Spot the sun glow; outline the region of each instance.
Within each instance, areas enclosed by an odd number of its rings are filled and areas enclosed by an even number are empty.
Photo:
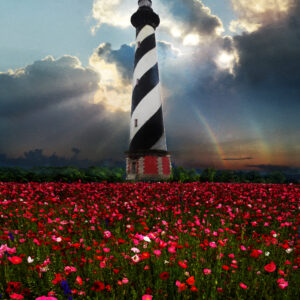
[[[233,74],[233,69],[236,62],[238,62],[238,58],[236,54],[237,53],[229,53],[225,51],[221,51],[215,60],[215,62],[220,69],[225,69],[229,70],[230,73]]]
[[[109,63],[102,59],[95,52],[90,58],[89,62],[91,66],[94,70],[100,74],[99,88],[94,97],[94,103],[97,103],[101,102],[109,111],[114,112],[120,110],[127,112],[131,110],[131,104],[130,102],[131,98],[132,88],[131,84],[124,83],[122,77],[117,68],[115,64]]]
[[[183,34],[182,33],[178,28],[174,28],[171,30],[171,34],[175,37],[179,37]]]
[[[183,41],[183,45],[195,46],[199,44],[200,42],[200,37],[199,35],[194,33],[191,33],[186,36],[185,37]]]

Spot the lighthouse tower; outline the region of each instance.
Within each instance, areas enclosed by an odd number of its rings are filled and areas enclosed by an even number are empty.
[[[152,4],[152,0],[138,0],[139,9],[131,16],[131,23],[136,29],[136,41],[134,67],[133,82],[133,88],[130,127],[130,142],[129,149],[126,153],[126,168],[127,180],[147,180],[156,181],[170,178],[171,166],[170,156],[167,150],[165,132],[164,128],[158,64],[155,35],[155,30],[158,26],[160,22],[159,16],[151,9]]]

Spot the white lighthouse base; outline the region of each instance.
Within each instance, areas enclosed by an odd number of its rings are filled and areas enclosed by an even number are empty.
[[[171,160],[169,154],[163,155],[156,155],[152,153],[146,153],[143,155],[134,155],[127,152],[126,163],[126,180],[131,181],[155,181],[166,180],[170,178],[171,174]]]

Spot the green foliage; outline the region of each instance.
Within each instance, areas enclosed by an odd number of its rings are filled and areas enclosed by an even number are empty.
[[[205,168],[201,174],[201,178],[200,176],[201,182],[215,182],[214,179],[215,175],[217,171],[213,168],[207,168],[206,170]]]
[[[67,166],[65,167],[35,167],[28,170],[23,169],[15,167],[0,167],[0,181],[5,182],[23,182],[21,183],[30,182],[75,182],[79,181],[86,182],[124,182],[125,173],[124,169],[120,168],[95,167],[91,167],[87,169],[83,169],[72,166]]]
[[[183,183],[199,181],[199,176],[194,169],[190,170],[185,169],[182,167],[176,167],[172,169],[172,181],[179,181]]]
[[[78,182],[79,180],[82,182],[108,182],[112,183],[123,182],[125,181],[125,168],[111,168],[100,166],[93,166],[85,169],[72,166],[66,166],[64,167],[34,167],[30,169],[24,169],[17,167],[0,167],[0,182],[19,182],[23,183],[30,182]],[[186,169],[182,167],[173,167],[170,179],[167,181],[174,182],[180,182],[184,183],[201,181],[199,182],[212,182],[235,183],[275,183],[279,184],[290,183],[300,183],[299,180],[292,178],[288,178],[281,172],[275,171],[265,175],[260,174],[258,171],[252,171],[246,172],[230,170],[216,170],[213,168],[206,168],[200,173],[193,169]]]

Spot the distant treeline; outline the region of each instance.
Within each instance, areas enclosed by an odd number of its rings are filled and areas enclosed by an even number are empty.
[[[24,169],[17,167],[0,167],[0,182],[75,182],[79,181],[84,182],[125,182],[125,168],[92,167],[86,168],[80,168],[69,166],[64,167],[34,167],[30,169]],[[184,183],[197,181],[204,182],[244,183],[291,183],[300,184],[300,178],[291,178],[278,171],[263,175],[257,171],[252,171],[246,172],[242,171],[222,170],[216,170],[212,168],[208,168],[198,173],[195,169],[185,169],[182,167],[174,167],[172,170],[172,175],[169,181],[175,182],[179,181]]]

